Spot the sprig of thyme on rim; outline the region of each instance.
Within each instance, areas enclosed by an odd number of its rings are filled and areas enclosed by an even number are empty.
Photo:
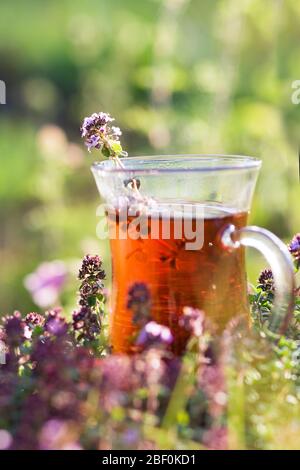
[[[107,158],[115,159],[118,165],[124,166],[120,163],[119,157],[128,156],[127,152],[124,151],[120,142],[120,137],[122,133],[119,127],[111,126],[111,124],[115,119],[111,117],[108,113],[100,112],[98,113],[94,113],[90,116],[85,118],[81,127],[81,137],[85,139],[85,143],[90,153],[93,148],[100,150],[103,156]]]
[[[123,150],[120,140],[122,133],[119,127],[113,126],[111,124],[115,119],[108,113],[102,112],[94,113],[91,116],[84,118],[82,125],[80,129],[81,133],[81,137],[85,140],[85,144],[90,152],[94,149],[100,150],[100,151],[104,157],[115,161],[116,165],[120,168],[125,168],[120,159],[120,157],[128,156],[127,152]],[[139,191],[139,181],[134,178],[126,181],[126,186],[135,191],[136,195],[141,198]]]

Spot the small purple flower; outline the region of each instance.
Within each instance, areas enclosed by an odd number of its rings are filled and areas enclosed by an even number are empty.
[[[60,294],[65,284],[67,277],[67,270],[65,264],[61,261],[53,261],[51,262],[46,262],[41,264],[34,273],[29,274],[24,281],[25,286],[31,294],[35,304],[42,308],[46,308],[55,304],[58,300]]]
[[[93,256],[87,255],[83,258],[81,269],[80,268],[78,277],[80,280],[84,280],[88,278],[95,278],[98,280],[104,280],[105,278],[105,272],[102,267],[102,262],[101,258],[97,255]]]
[[[48,312],[47,311],[47,315],[45,323],[45,329],[50,335],[57,336],[63,336],[67,333],[68,329],[68,325],[65,320],[61,313],[61,309],[54,309]]]
[[[91,130],[95,129],[99,129],[101,132],[105,132],[105,127],[109,122],[113,122],[115,120],[107,113],[101,112],[99,113],[94,113],[90,116],[85,118],[82,125],[81,130],[81,137],[85,137],[89,134]]]
[[[101,331],[101,316],[103,313],[103,304],[105,300],[103,280],[105,279],[105,272],[102,267],[102,259],[97,255],[94,256],[86,255],[83,260],[79,273],[78,278],[82,281],[79,292],[80,294],[80,299],[79,301],[80,309],[73,313],[73,329],[77,334],[75,335],[78,342],[82,341],[86,342],[95,340]]]
[[[171,344],[173,340],[172,334],[169,328],[165,326],[159,324],[154,321],[149,321],[141,331],[138,337],[136,344],[142,346],[146,347],[157,346],[166,346]]]
[[[141,282],[133,283],[128,292],[127,304],[127,308],[132,310],[133,316],[133,322],[141,327],[145,325],[150,319],[150,304],[151,296],[150,291],[146,284]]]
[[[258,287],[260,287],[263,291],[267,292],[269,291],[270,292],[274,291],[275,287],[274,284],[274,280],[272,272],[270,269],[264,269],[260,274],[259,278],[258,279]]]
[[[290,252],[295,259],[296,261],[300,262],[300,233],[299,233],[295,235],[292,240],[288,247]]]
[[[93,147],[99,149],[100,147],[100,137],[96,135],[92,135],[86,140],[86,144],[88,148],[89,153]]]
[[[26,315],[25,320],[26,325],[32,328],[33,328],[36,326],[43,326],[45,322],[45,318],[41,315],[35,312],[30,312],[30,313]]]
[[[94,148],[99,149],[105,157],[115,157],[122,156],[126,153],[122,149],[119,138],[122,134],[120,127],[110,126],[110,123],[115,120],[107,113],[99,112],[101,113],[94,113],[90,116],[85,118],[81,127],[81,136],[84,140],[89,152]]]
[[[32,313],[27,314],[24,321],[25,324],[24,329],[24,335],[26,339],[30,339],[32,337],[32,333],[35,328],[39,326],[39,327],[43,327],[45,322],[45,318],[41,315],[35,312],[30,312]]]
[[[132,309],[135,305],[139,305],[147,303],[150,301],[150,293],[149,289],[145,283],[139,282],[137,282],[132,285],[128,291],[127,309]]]
[[[80,302],[79,300],[80,305],[89,305],[89,299],[98,295],[103,295],[103,283],[100,281],[90,280],[92,281],[86,280],[84,280],[80,288]]]
[[[24,336],[24,323],[20,313],[21,312],[15,311],[13,315],[4,317],[3,322],[5,333],[6,341],[8,346],[14,347],[18,346],[23,342]]]
[[[78,341],[85,340],[92,341],[100,333],[101,329],[101,321],[100,316],[93,312],[91,308],[87,306],[82,306],[80,310],[73,312],[73,329],[79,333],[78,337]]]

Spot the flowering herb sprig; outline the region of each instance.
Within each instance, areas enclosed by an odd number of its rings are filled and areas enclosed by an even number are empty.
[[[274,301],[275,287],[273,274],[270,269],[263,269],[259,275],[256,288],[254,288],[254,292],[250,294],[250,298],[252,318],[256,327],[260,329],[270,318],[270,316]],[[294,315],[289,325],[287,335],[296,339],[300,339],[300,286],[297,286],[295,290],[295,306]],[[288,245],[288,248],[293,258],[295,270],[295,274],[299,273],[300,265],[300,233],[297,233]]]
[[[85,118],[80,129],[81,133],[81,136],[84,140],[89,152],[93,149],[99,150],[102,154],[104,158],[112,159],[119,168],[124,168],[120,158],[128,156],[127,152],[123,150],[120,140],[122,133],[119,127],[112,126],[111,124],[115,119],[111,117],[109,113],[99,112]],[[139,191],[140,181],[135,178],[131,178],[124,181],[124,186],[133,191],[136,198],[144,201]]]
[[[144,327],[141,331],[137,339],[136,344],[145,348],[154,347],[160,347],[164,348],[172,344],[173,340],[173,336],[169,328],[154,321],[149,321]]]
[[[298,270],[300,269],[300,233],[299,233],[295,235],[288,246],[289,250],[295,261],[295,266],[297,271]]]
[[[98,346],[97,338],[100,334],[102,327],[102,319],[104,311],[104,306],[105,300],[103,279],[105,279],[105,272],[102,266],[102,261],[98,255],[94,256],[86,255],[82,262],[78,277],[81,282],[79,292],[80,296],[79,303],[80,308],[73,313],[73,328],[76,333],[77,341],[86,345],[89,344],[97,350]]]
[[[265,292],[274,292],[275,287],[274,284],[274,280],[272,271],[269,269],[264,269],[260,274],[258,280],[258,287]]]
[[[111,122],[115,121],[108,113],[100,112],[98,113],[94,113],[90,116],[85,118],[81,127],[81,136],[84,140],[89,152],[93,149],[97,149],[101,151],[102,155],[106,158],[111,158],[118,159],[123,156],[127,156],[127,153],[124,151],[120,142],[120,137],[122,133],[119,127],[111,126]]]

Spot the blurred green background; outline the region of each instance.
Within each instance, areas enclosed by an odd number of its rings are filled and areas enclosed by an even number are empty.
[[[3,314],[18,308],[25,313],[36,308],[24,286],[24,277],[44,261],[65,260],[69,271],[74,273],[79,259],[87,252],[100,252],[108,264],[108,247],[96,238],[96,210],[98,195],[89,168],[91,160],[79,138],[79,126],[83,117],[95,111],[107,111],[117,118],[116,124],[124,130],[123,146],[132,155],[160,153],[234,153],[258,156],[263,159],[263,167],[257,189],[250,222],[269,228],[286,241],[300,228],[298,165],[299,125],[300,107],[291,103],[292,82],[300,78],[299,41],[300,1],[296,0],[89,0],[38,1],[0,0],[0,79],[7,83],[7,105],[0,105],[0,216],[0,309]],[[74,302],[75,278],[71,276],[62,298],[63,305]],[[250,278],[254,278],[263,260],[250,253]]]

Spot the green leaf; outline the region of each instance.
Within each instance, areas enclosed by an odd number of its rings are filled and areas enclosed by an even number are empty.
[[[111,149],[112,149],[114,153],[118,155],[119,154],[122,152],[122,147],[120,143],[118,142],[113,142],[111,145]]]
[[[90,296],[88,299],[88,303],[90,307],[94,307],[95,306],[97,301],[97,297],[95,296]]]
[[[38,337],[42,335],[44,331],[43,327],[42,327],[38,325],[38,326],[35,327],[32,332],[32,338],[34,338]]]
[[[103,146],[102,149],[102,154],[105,156],[103,157],[109,158],[111,154],[109,149],[107,147]]]

